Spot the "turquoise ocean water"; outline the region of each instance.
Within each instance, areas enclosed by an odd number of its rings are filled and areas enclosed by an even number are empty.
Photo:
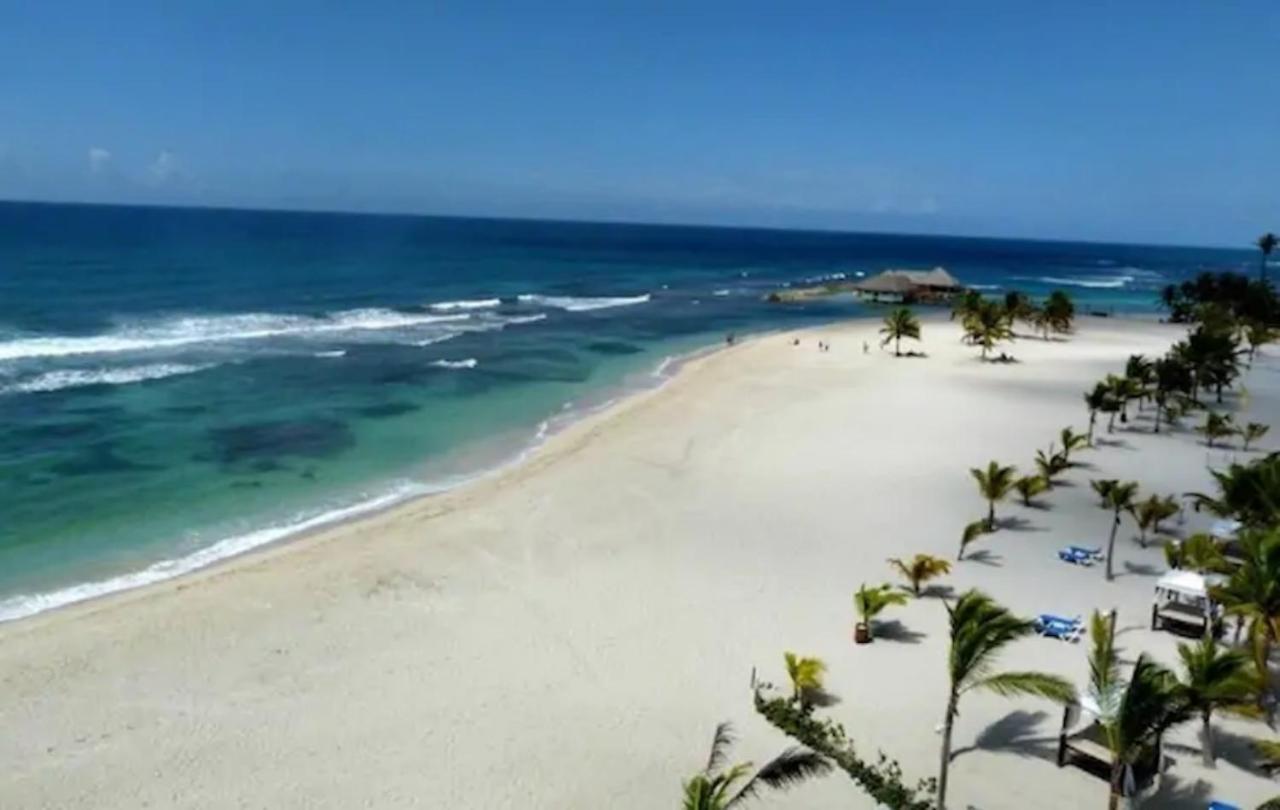
[[[963,281],[995,292],[1015,287],[1035,295],[1065,288],[1084,309],[1154,313],[1159,287],[1207,269],[1254,271],[1256,258],[1247,251],[765,230],[0,203],[0,621],[87,597],[173,576],[315,525],[452,485],[518,457],[559,426],[627,391],[660,383],[674,359],[737,334],[817,324],[872,312],[847,299],[781,306],[762,302],[764,293],[790,285],[895,267],[945,266]]]

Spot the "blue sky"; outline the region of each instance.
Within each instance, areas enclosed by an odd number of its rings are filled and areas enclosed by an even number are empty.
[[[0,198],[278,207],[755,225],[1234,245],[1280,227],[1280,2],[981,2],[571,2],[350,3],[217,0],[151,3],[0,0]]]

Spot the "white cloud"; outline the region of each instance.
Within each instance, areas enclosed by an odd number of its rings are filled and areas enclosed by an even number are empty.
[[[88,159],[90,174],[97,175],[104,173],[109,168],[112,158],[112,153],[104,148],[95,146],[88,149]]]
[[[181,173],[181,168],[177,159],[172,152],[163,149],[148,168],[148,176],[155,185],[163,185],[178,177]]]

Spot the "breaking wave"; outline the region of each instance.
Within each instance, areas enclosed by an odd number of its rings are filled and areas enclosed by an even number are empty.
[[[478,365],[478,361],[474,357],[461,360],[451,360],[443,359],[432,362],[431,365],[442,368],[453,369],[473,369]]]
[[[449,311],[483,309],[491,308],[499,306],[502,302],[497,298],[490,298],[488,299],[481,299],[450,301],[441,302],[430,304],[429,308],[436,311]]]
[[[99,385],[121,385],[195,373],[212,367],[212,364],[198,365],[172,364],[153,364],[133,367],[101,369],[72,369],[47,372],[23,381],[0,387],[0,393],[26,393],[49,392],[69,388]]]
[[[532,294],[523,294],[518,296],[518,300],[522,303],[551,307],[573,312],[589,311],[615,307],[635,305],[650,302],[651,296],[647,293],[642,295],[630,297],[590,297],[548,296]]]
[[[177,318],[154,323],[123,326],[112,332],[90,336],[26,337],[0,342],[0,361],[126,352],[138,352],[202,344],[276,337],[394,329],[466,320],[468,315],[435,315],[407,313],[386,309],[369,308],[343,311],[317,317],[312,316],[257,313],[219,316],[197,316]]]
[[[1117,276],[1095,277],[1068,277],[1046,276],[1022,279],[1053,285],[1073,286],[1097,289],[1121,289],[1136,279],[1131,275],[1119,275]]]

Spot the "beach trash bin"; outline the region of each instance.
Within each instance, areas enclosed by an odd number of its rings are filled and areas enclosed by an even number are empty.
[[[860,644],[868,644],[871,640],[871,636],[868,624],[864,622],[858,622],[855,624],[854,639],[855,643]]]

